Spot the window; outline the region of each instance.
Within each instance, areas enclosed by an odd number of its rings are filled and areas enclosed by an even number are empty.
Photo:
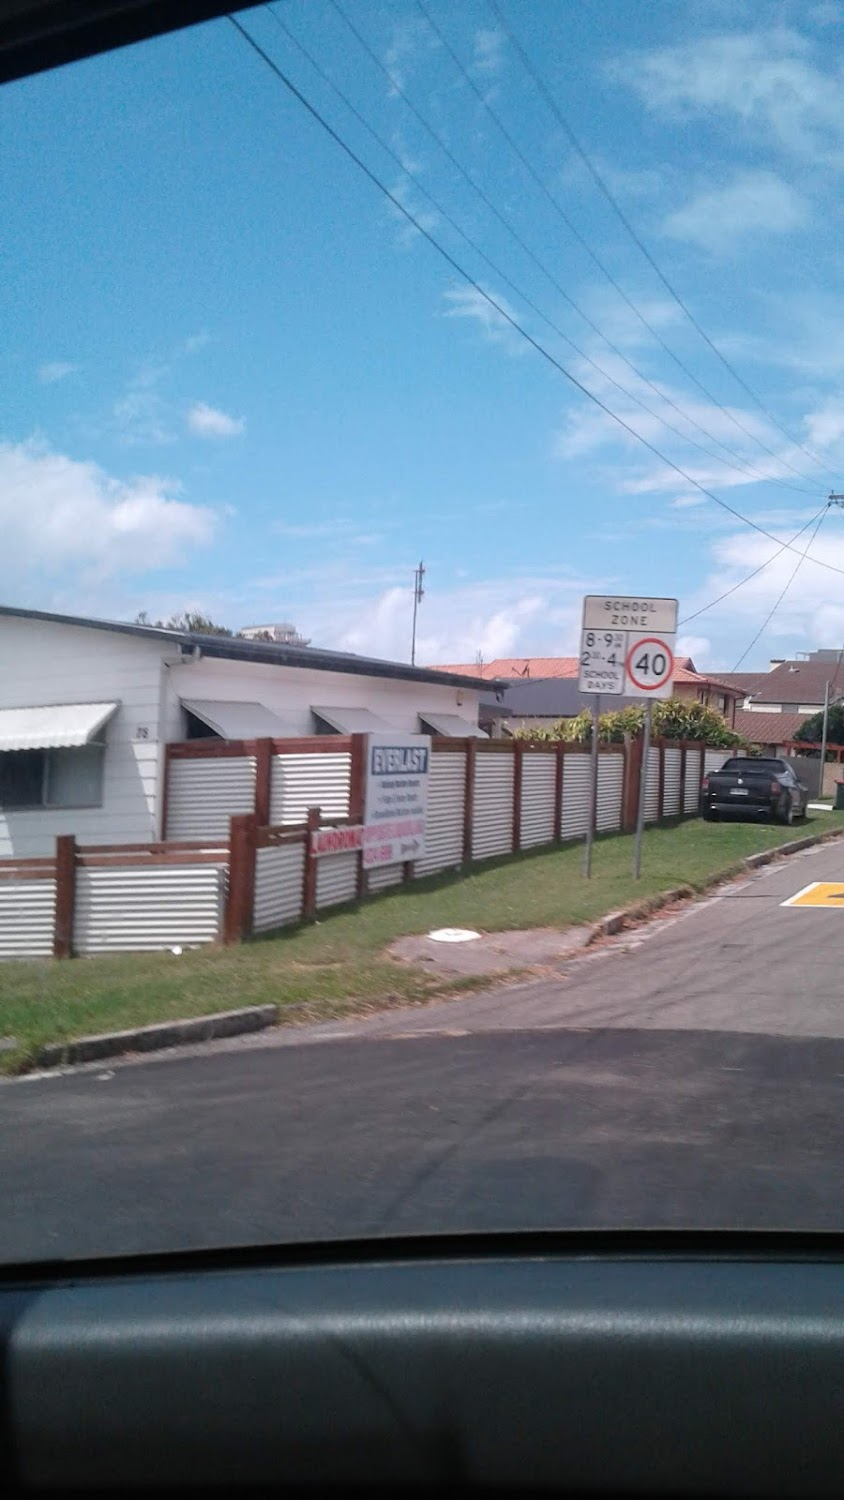
[[[0,753],[0,806],[7,809],[62,808],[98,806],[102,803],[104,744],[94,743],[82,747],[12,751]]]
[[[45,764],[45,752],[41,750],[8,751],[0,755],[0,806],[11,808],[42,806]]]

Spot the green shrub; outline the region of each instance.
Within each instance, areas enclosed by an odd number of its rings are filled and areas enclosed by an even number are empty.
[[[652,732],[656,738],[697,740],[718,748],[730,748],[744,744],[742,737],[730,729],[724,716],[717,711],[695,700],[673,698],[653,703]],[[577,717],[557,720],[552,725],[534,729],[525,728],[514,731],[514,738],[549,742],[564,741],[576,743],[591,743],[592,717],[590,710],[583,710]],[[599,739],[601,743],[622,743],[627,735],[638,735],[644,726],[645,704],[629,706],[601,714],[599,718]]]

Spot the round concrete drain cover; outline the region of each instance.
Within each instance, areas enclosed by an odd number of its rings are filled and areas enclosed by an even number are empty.
[[[457,928],[445,928],[432,931],[427,935],[430,939],[438,942],[455,943],[471,941],[479,938],[481,934],[473,930]]]

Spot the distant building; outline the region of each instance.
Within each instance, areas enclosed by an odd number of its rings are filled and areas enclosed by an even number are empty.
[[[279,644],[302,647],[310,645],[310,639],[300,635],[293,624],[289,622],[281,622],[272,624],[243,627],[239,633],[242,638],[254,640],[263,640]]]
[[[579,659],[573,656],[547,657],[498,658],[488,663],[440,666],[431,668],[453,674],[473,675],[510,682],[504,708],[512,725],[536,726],[564,717],[573,716],[592,703],[592,696],[580,693],[577,687]],[[728,724],[732,726],[737,700],[744,698],[743,690],[716,674],[699,673],[689,657],[675,659],[672,689],[673,697],[697,701],[723,714]],[[641,700],[606,696],[604,700],[604,708],[617,708]]]

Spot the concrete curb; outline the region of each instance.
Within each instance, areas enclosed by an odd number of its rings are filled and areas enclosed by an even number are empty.
[[[723,883],[748,870],[752,871],[776,860],[834,840],[844,835],[844,826],[819,834],[806,836],[750,856],[714,874],[699,886],[684,885],[661,892],[605,916],[594,925],[587,941],[588,946],[604,937],[616,935],[627,927],[646,918],[659,910],[680,900],[691,899]]]
[[[138,1028],[80,1038],[75,1041],[45,1045],[37,1054],[34,1064],[43,1068],[67,1066],[101,1060],[131,1052],[149,1052],[184,1044],[210,1040],[261,1030],[276,1023],[279,1008],[273,1003],[221,1012],[217,1014],[161,1023]]]
[[[276,1024],[279,1009],[274,1003],[225,1011],[218,1014],[154,1024],[149,1026],[86,1037],[70,1042],[49,1044],[40,1049],[34,1061],[36,1067],[50,1068],[94,1062],[132,1052],[150,1052],[180,1045],[212,1040],[260,1030]],[[775,860],[833,840],[844,835],[843,827],[804,837],[748,857],[714,874],[700,886],[682,885],[653,895],[602,918],[593,926],[584,946],[588,946],[604,937],[616,935],[629,926],[680,900],[689,900],[747,870],[752,870]],[[285,1014],[304,1007],[308,1001],[298,1006],[285,1007]]]

